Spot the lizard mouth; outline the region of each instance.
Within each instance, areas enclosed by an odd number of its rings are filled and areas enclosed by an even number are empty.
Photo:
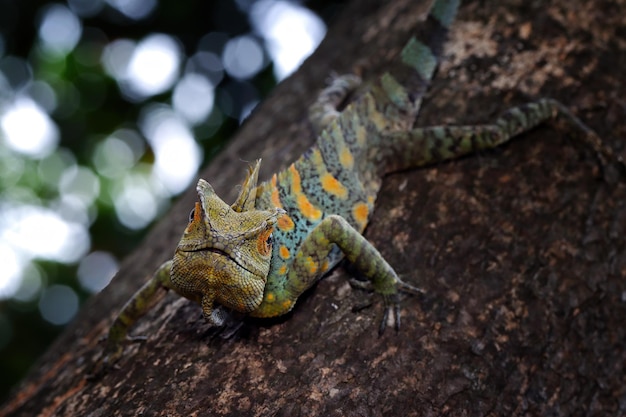
[[[260,278],[264,278],[263,274],[258,271],[252,270],[247,267],[239,260],[230,256],[226,251],[212,247],[199,247],[186,252],[205,252],[217,255],[222,263],[231,263],[250,274]]]

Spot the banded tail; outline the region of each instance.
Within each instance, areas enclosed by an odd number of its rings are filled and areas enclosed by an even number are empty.
[[[403,48],[396,62],[392,68],[381,76],[373,93],[379,108],[390,120],[403,120],[408,117],[413,118],[417,115],[423,98],[435,71],[450,27],[456,15],[461,0],[435,0],[430,9],[427,18],[419,26],[415,34]],[[389,106],[390,102],[396,106]]]

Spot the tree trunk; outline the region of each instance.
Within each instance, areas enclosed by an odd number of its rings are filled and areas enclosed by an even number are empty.
[[[98,343],[124,302],[174,250],[196,196],[190,189],[127,260],[110,286],[91,300],[3,407],[0,416],[155,415],[406,416],[439,415],[616,415],[626,413],[626,237],[626,189],[624,177],[601,173],[593,154],[576,140],[576,132],[553,125],[545,125],[499,149],[387,178],[366,236],[406,281],[425,288],[425,296],[402,298],[402,330],[376,337],[381,304],[355,313],[351,307],[362,303],[365,294],[348,286],[344,269],[337,269],[300,300],[292,313],[278,320],[246,320],[242,329],[229,340],[214,337],[195,304],[169,293],[132,332],[150,336],[145,343],[128,347],[118,369],[95,381],[85,380],[85,371],[101,347]],[[550,95],[569,106],[622,156],[626,125],[624,70],[626,66],[625,0],[469,1],[463,5],[451,32],[442,63],[417,121],[417,125],[474,124],[491,121],[505,108]],[[286,166],[315,141],[305,111],[331,73],[356,72],[366,78],[377,75],[408,39],[425,5],[411,0],[355,0],[344,10],[318,51],[258,108],[227,147],[202,174],[227,201],[232,201],[250,160],[263,157],[261,179]]]

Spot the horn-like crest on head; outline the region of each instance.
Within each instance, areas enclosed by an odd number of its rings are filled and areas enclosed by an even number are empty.
[[[249,167],[246,179],[244,181],[239,195],[231,207],[234,211],[239,212],[247,211],[255,209],[256,193],[256,189],[261,161],[261,159],[258,159],[254,166]]]

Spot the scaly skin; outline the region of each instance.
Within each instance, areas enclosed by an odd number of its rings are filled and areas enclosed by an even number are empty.
[[[422,166],[457,157],[478,150],[497,146],[545,121],[559,117],[570,123],[583,140],[594,149],[602,160],[615,157],[603,147],[600,139],[561,104],[553,100],[545,99],[509,110],[492,124],[475,126],[416,128],[412,127],[428,84],[433,75],[445,36],[458,7],[458,0],[435,0],[423,27],[405,46],[391,70],[360,90],[360,95],[341,112],[335,108],[360,85],[355,76],[338,77],[321,95],[310,111],[313,126],[319,133],[316,144],[285,170],[273,175],[270,180],[257,186],[260,161],[249,172],[236,203],[230,206],[221,200],[206,181],[200,179],[197,187],[199,199],[172,260],[163,265],[149,282],[127,303],[110,329],[105,356],[109,364],[119,358],[130,327],[150,306],[161,288],[172,289],[183,296],[201,304],[204,318],[216,325],[224,324],[224,313],[216,305],[258,317],[279,316],[291,310],[300,296],[345,256],[369,281],[369,287],[384,298],[385,312],[379,331],[384,330],[389,313],[393,313],[396,329],[399,325],[398,290],[416,293],[422,290],[401,281],[381,255],[362,235],[372,213],[383,176],[389,172]]]

